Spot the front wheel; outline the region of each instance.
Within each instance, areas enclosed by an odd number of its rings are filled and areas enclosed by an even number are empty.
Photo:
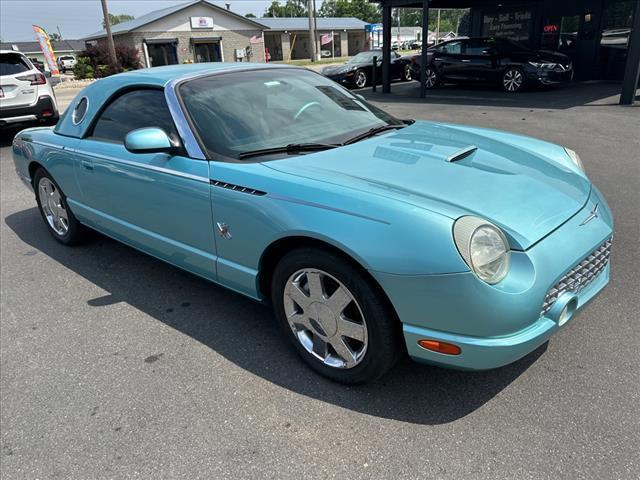
[[[363,70],[357,70],[354,75],[354,84],[356,88],[363,88],[367,85],[368,81],[367,73]]]
[[[82,241],[85,233],[82,226],[77,220],[69,208],[64,194],[57,184],[46,170],[39,168],[35,173],[33,181],[34,188],[36,192],[36,199],[39,211],[51,235],[58,241],[66,245],[71,245],[76,244]]]
[[[305,362],[315,371],[333,380],[347,384],[355,384],[379,378],[394,365],[400,355],[400,324],[382,299],[380,293],[362,273],[344,258],[331,252],[314,249],[299,249],[288,254],[278,263],[273,276],[272,301],[279,324]]]
[[[502,82],[503,89],[507,92],[511,93],[515,93],[520,91],[524,88],[525,80],[524,74],[521,69],[514,67],[509,68],[503,73]]]
[[[437,72],[433,67],[429,66],[425,72],[425,78],[424,82],[427,89],[431,89],[436,88],[439,84],[439,76]]]
[[[410,65],[406,64],[403,68],[401,75],[401,81],[405,82],[413,80],[412,79],[412,75]]]

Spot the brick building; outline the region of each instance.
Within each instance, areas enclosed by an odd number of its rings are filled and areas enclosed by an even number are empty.
[[[307,17],[289,18],[277,18],[264,17],[255,20],[267,28],[264,33],[265,45],[273,61],[309,58],[311,54],[309,36],[309,21]],[[350,17],[335,18],[329,17],[317,17],[316,22],[317,44],[321,45],[320,52],[324,57],[330,57],[351,56],[369,48],[365,31],[366,22]]]
[[[133,20],[113,25],[112,30],[115,43],[127,45],[137,49],[143,66],[157,66],[191,62],[234,61],[265,62],[263,32],[269,28],[262,24],[216,5],[207,0],[193,0],[186,3],[154,11]],[[102,30],[83,39],[88,42],[106,42],[106,32]]]

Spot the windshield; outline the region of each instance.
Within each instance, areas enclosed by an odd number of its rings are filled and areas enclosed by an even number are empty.
[[[496,46],[502,51],[506,53],[518,52],[525,51],[530,51],[530,48],[524,44],[520,42],[508,39],[500,38],[496,38],[495,41]],[[489,44],[491,41],[489,39]]]
[[[206,76],[188,81],[179,87],[179,94],[197,133],[210,156],[219,155],[237,159],[247,152],[296,144],[318,143],[339,144],[372,128],[384,125],[403,125],[401,121],[367,103],[334,82],[316,73],[302,69],[284,68],[271,68]]]
[[[382,51],[368,51],[359,53],[350,59],[345,63],[349,64],[362,63],[372,62],[375,55],[380,59],[382,59]]]

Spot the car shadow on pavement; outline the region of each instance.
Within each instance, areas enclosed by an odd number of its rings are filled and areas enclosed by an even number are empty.
[[[278,329],[270,308],[222,288],[162,262],[97,233],[86,244],[72,248],[61,245],[52,238],[41,220],[36,207],[8,215],[4,221],[28,247],[22,254],[30,257],[42,253],[109,293],[86,302],[94,308],[107,308],[112,304],[124,302],[207,346],[242,368],[270,382],[300,394],[365,414],[419,424],[441,424],[454,421],[471,413],[484,405],[517,378],[545,352],[546,344],[514,364],[495,370],[479,372],[463,372],[421,365],[405,359],[383,378],[373,383],[351,387],[342,386],[320,377],[305,366]]]

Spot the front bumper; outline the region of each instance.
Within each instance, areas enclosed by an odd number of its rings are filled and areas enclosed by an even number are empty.
[[[391,300],[402,323],[408,353],[414,360],[462,369],[477,370],[496,368],[513,362],[533,351],[564,326],[553,309],[541,317],[541,310],[548,292],[564,275],[612,235],[612,218],[605,201],[594,187],[588,203],[567,222],[525,252],[512,252],[512,266],[508,276],[499,284],[492,286],[481,281],[471,272],[456,273],[447,275],[407,276],[373,273]],[[575,302],[576,314],[606,286],[609,280],[610,268],[609,263],[584,289],[570,294]],[[462,350],[459,355],[449,355],[427,350],[417,344],[421,338],[455,344]],[[600,215],[584,225],[580,225],[598,203]]]
[[[528,80],[539,85],[552,85],[570,82],[573,78],[574,70],[570,68],[563,70],[559,68],[555,69],[538,69],[532,68],[526,72]]]
[[[58,119],[59,115],[55,101],[49,95],[39,97],[36,103],[30,105],[14,107],[4,107],[0,108],[0,125],[9,124],[20,123],[43,120],[53,120]],[[50,112],[49,116],[44,114]]]
[[[350,87],[354,86],[354,72],[347,72],[347,73],[332,75],[326,75],[326,77],[340,84],[345,86]]]

